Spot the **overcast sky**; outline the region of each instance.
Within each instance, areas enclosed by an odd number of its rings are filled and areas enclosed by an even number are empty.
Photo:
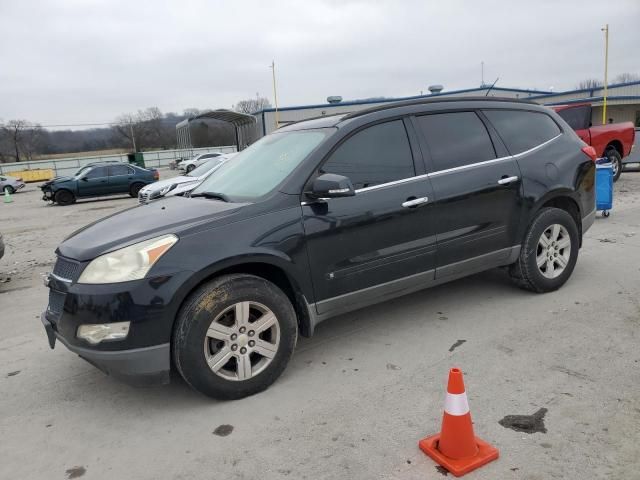
[[[438,82],[448,90],[479,86],[482,60],[485,64],[485,81],[492,82],[499,75],[498,86],[563,90],[573,88],[580,79],[603,76],[604,39],[600,27],[610,23],[610,78],[622,72],[640,73],[640,0],[466,0],[395,0],[381,1],[335,0],[265,1],[233,0],[153,1],[131,0],[0,0],[0,121],[21,118],[45,124],[112,121],[117,115],[156,105],[164,112],[189,108],[229,108],[239,100],[259,94],[273,100],[270,64],[275,59],[280,107],[323,102],[328,95],[341,95],[346,99],[377,96],[396,97],[414,95]]]

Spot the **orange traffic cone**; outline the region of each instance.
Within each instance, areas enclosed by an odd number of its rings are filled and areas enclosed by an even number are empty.
[[[448,385],[442,424],[441,433],[420,440],[419,448],[436,462],[458,477],[463,475],[498,458],[500,452],[494,447],[474,436],[473,428],[461,370],[457,368],[452,368],[449,373]]]

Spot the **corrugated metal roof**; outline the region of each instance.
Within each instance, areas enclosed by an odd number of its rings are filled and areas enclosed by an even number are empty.
[[[188,120],[190,121],[207,118],[219,120],[227,122],[237,127],[254,124],[256,123],[256,118],[252,115],[241,113],[226,109],[219,109],[200,114]]]

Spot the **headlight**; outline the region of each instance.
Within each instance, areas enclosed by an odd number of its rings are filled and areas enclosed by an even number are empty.
[[[157,195],[158,196],[163,196],[177,187],[177,184],[171,184],[160,189]]]
[[[90,262],[81,275],[77,283],[94,284],[117,283],[133,280],[142,279],[161,256],[169,250],[179,240],[176,235],[171,234],[144,241],[103,255]]]

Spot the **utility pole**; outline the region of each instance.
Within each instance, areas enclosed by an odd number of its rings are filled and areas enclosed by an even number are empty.
[[[273,83],[274,101],[275,107],[275,111],[276,129],[279,128],[279,117],[278,106],[277,95],[276,80],[275,67],[275,63],[272,59],[272,63],[270,66],[271,70],[272,68]]]
[[[130,131],[134,154],[137,150],[136,149],[136,145],[133,127],[133,124],[130,119],[129,121]]]
[[[608,82],[608,53],[609,31],[609,27],[607,23],[604,28],[600,29],[605,33],[605,58],[604,81],[603,108],[602,115],[602,124],[605,125],[606,123],[607,96]]]

